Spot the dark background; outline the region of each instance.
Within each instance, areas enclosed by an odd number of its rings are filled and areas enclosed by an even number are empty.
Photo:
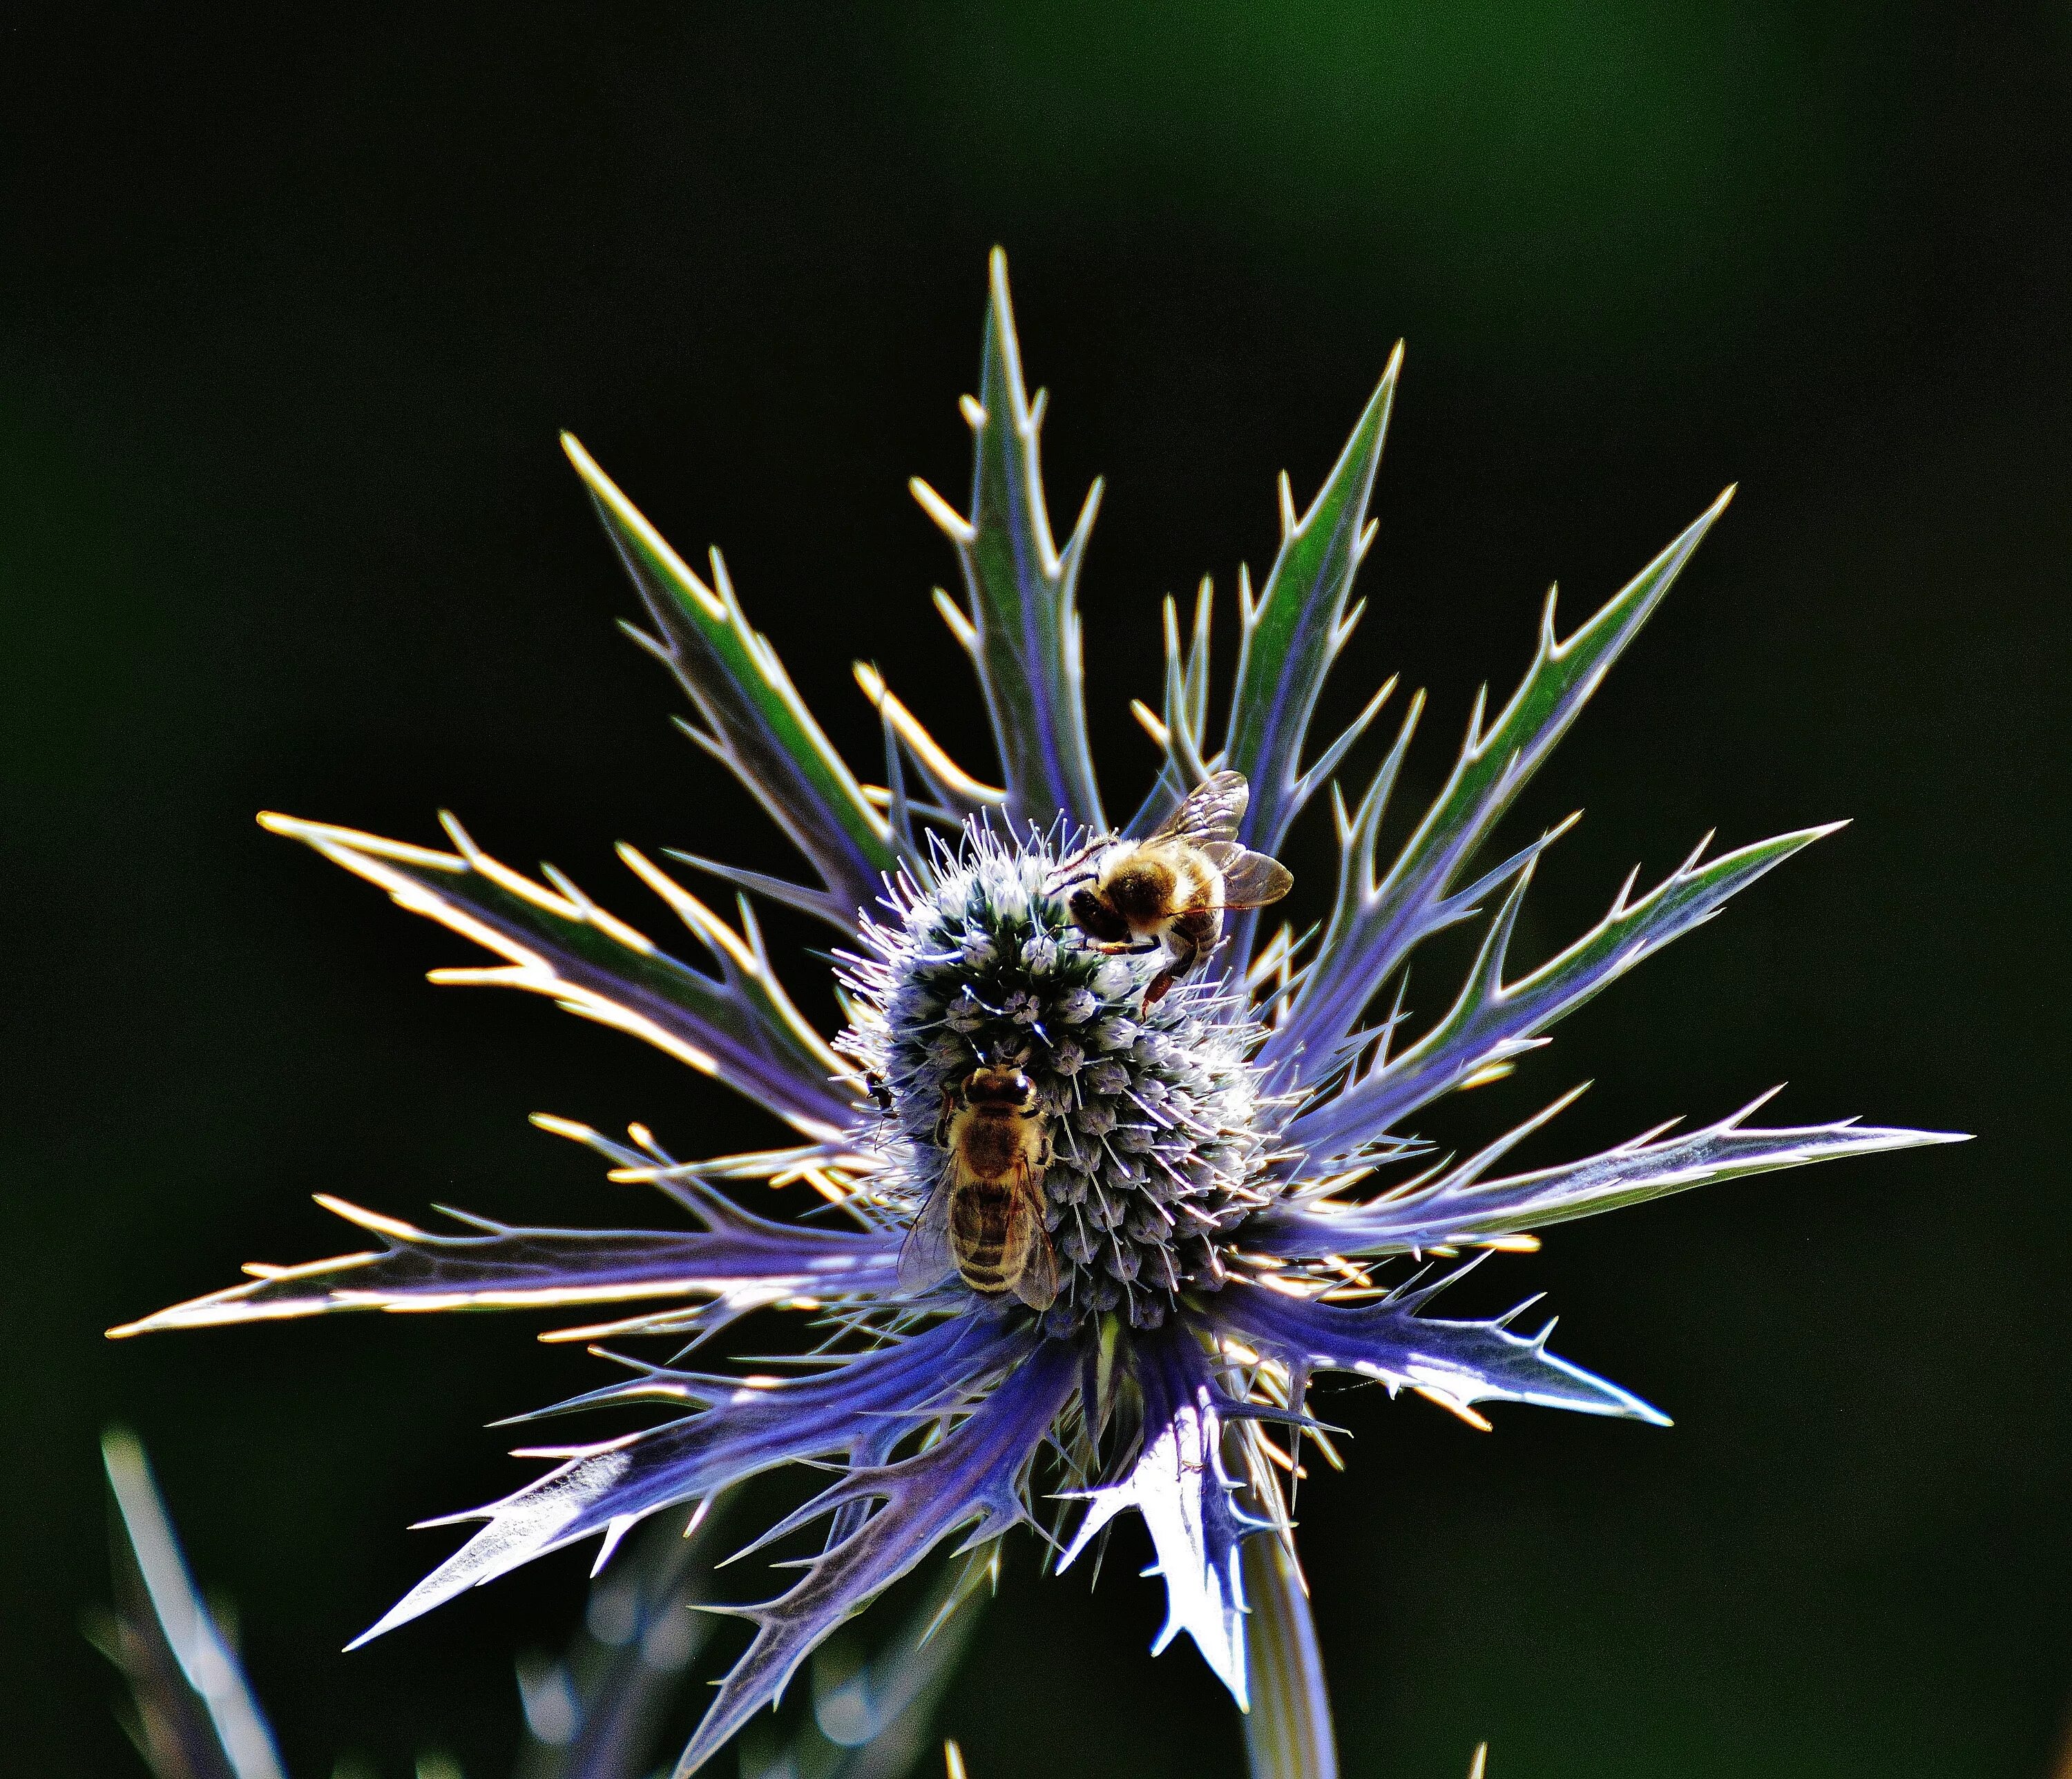
[[[1410,343],[1376,509],[1370,609],[1326,713],[1349,709],[1383,673],[1432,688],[1413,792],[1429,793],[1478,683],[1507,691],[1527,657],[1539,599],[1557,574],[1570,624],[1618,585],[1730,480],[1741,493],[1507,831],[1587,803],[1589,818],[1549,859],[1519,954],[1548,951],[1601,912],[1629,865],[1654,873],[1716,823],[1727,844],[1846,814],[1856,823],[1563,1027],[1552,1050],[1441,1123],[1462,1140],[1592,1077],[1550,1154],[1610,1143],[1675,1112],[1711,1116],[1789,1077],[1782,1112],[1977,1131],[1957,1148],[1798,1172],[1558,1231],[1480,1300],[1543,1288],[1564,1314],[1564,1350],[1664,1406],[1667,1432],[1517,1409],[1483,1437],[1422,1405],[1351,1395],[1330,1405],[1359,1436],[1302,1504],[1349,1775],[1453,1776],[1478,1736],[1512,1776],[2045,1773],[2072,1684],[2072,1389],[2058,1282],[2072,1235],[2060,1161],[2072,30],[2062,5],[877,8],[779,15],[697,5],[416,11],[72,5],[9,14],[1,97],[0,587],[4,589],[7,1360],[0,1406],[10,1499],[0,1686],[12,1770],[138,1771],[107,1708],[114,1683],[75,1629],[106,1583],[95,1436],[118,1417],[143,1436],[195,1563],[238,1603],[255,1680],[300,1776],[351,1750],[387,1777],[439,1747],[473,1778],[506,1771],[517,1732],[509,1662],[559,1642],[589,1554],[568,1553],[350,1658],[335,1653],[450,1543],[405,1523],[500,1493],[526,1473],[480,1423],[602,1380],[524,1320],[375,1318],[109,1345],[100,1329],[228,1282],[246,1260],[335,1252],[345,1232],[308,1203],[314,1190],[421,1216],[434,1198],[515,1218],[633,1217],[634,1189],[529,1130],[536,1108],[613,1126],[641,1117],[683,1152],[709,1153],[767,1134],[751,1111],[631,1042],[513,997],[431,992],[421,973],[467,948],[251,824],[261,806],[435,840],[436,807],[521,865],[545,856],[653,931],[661,916],[610,861],[609,843],[677,844],[780,868],[779,842],[716,768],[670,732],[664,678],[614,634],[634,602],[554,442],[572,429],[693,560],[710,539],[832,733],[869,770],[874,728],[847,664],[890,664],[897,686],[975,763],[976,705],[927,587],[953,564],[902,487],[922,473],[955,495],[968,474],[955,397],[975,384],[985,252],[1009,254],[1031,377],[1052,388],[1049,470],[1063,524],[1096,472],[1109,477],[1086,585],[1088,680],[1112,801],[1128,807],[1153,763],[1124,709],[1155,692],[1157,596],[1270,560],[1285,464],[1306,503],[1399,335]],[[1235,1717],[1190,1649],[1145,1654],[1162,1604],[1125,1542],[1090,1603],[1077,1579],[1041,1582],[1025,1546],[945,1724],[980,1778],[1236,1773]],[[1329,824],[1319,816],[1290,849],[1305,890],[1327,880]]]

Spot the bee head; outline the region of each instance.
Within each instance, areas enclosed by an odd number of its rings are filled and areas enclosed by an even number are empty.
[[[1118,943],[1129,938],[1128,923],[1105,898],[1098,885],[1088,884],[1075,891],[1068,900],[1067,909],[1073,923],[1094,940]]]
[[[963,1095],[967,1103],[974,1107],[998,1107],[1026,1114],[1034,1109],[1038,1095],[1034,1083],[1017,1066],[1002,1064],[983,1066],[973,1071],[964,1083]]]

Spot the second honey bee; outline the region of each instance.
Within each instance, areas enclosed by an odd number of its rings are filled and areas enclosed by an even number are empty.
[[[920,1212],[902,1248],[897,1270],[901,1284],[911,1290],[933,1286],[954,1269],[972,1291],[989,1297],[1013,1293],[1031,1309],[1042,1311],[1056,1299],[1059,1286],[1057,1261],[1044,1222],[1043,1178],[1053,1155],[1046,1115],[1038,1107],[1037,1087],[1017,1065],[997,1063],[979,1067],[944,1095],[935,1139],[947,1157],[942,1177]]]
[[[1053,890],[1078,882],[1067,904],[1072,921],[1102,950],[1121,952],[1163,950],[1167,961],[1147,987],[1143,1005],[1154,1005],[1174,984],[1200,965],[1220,941],[1223,911],[1266,906],[1283,898],[1293,885],[1292,876],[1277,861],[1244,848],[1233,840],[1248,803],[1248,786],[1242,774],[1228,770],[1213,774],[1186,798],[1172,817],[1145,840],[1104,841],[1067,861],[1053,880]]]

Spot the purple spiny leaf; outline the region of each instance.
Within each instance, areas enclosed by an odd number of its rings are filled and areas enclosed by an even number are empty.
[[[566,1009],[638,1037],[758,1102],[815,1140],[839,1140],[852,1111],[828,1082],[843,1066],[791,1001],[771,970],[751,919],[738,934],[630,848],[621,857],[686,920],[722,968],[711,976],[663,952],[646,935],[602,910],[558,874],[553,889],[533,882],[483,853],[450,816],[442,817],[460,851],[448,854],[347,829],[269,813],[259,819],[269,831],[302,840],[324,857],[388,892],[400,907],[432,919],[505,959],[500,967],[434,971],[434,982],[512,987],[549,996]]]
[[[1303,772],[1301,757],[1322,685],[1359,615],[1346,615],[1353,580],[1373,536],[1367,509],[1383,444],[1403,355],[1400,343],[1330,474],[1306,512],[1297,520],[1285,475],[1281,482],[1282,535],[1276,557],[1256,602],[1241,600],[1242,639],[1222,765],[1247,775],[1252,798],[1238,837],[1244,844],[1269,854],[1276,851],[1314,783]]]
[[[628,628],[635,640],[669,667],[704,725],[683,725],[688,733],[734,774],[811,862],[824,889],[800,891],[790,898],[844,931],[853,928],[856,910],[875,903],[880,875],[895,863],[890,829],[800,698],[769,642],[749,626],[717,550],[711,552],[712,585],[694,573],[571,436],[563,435],[564,449],[590,492],[598,515],[642,598],[657,635]]]
[[[968,614],[954,613],[956,631],[978,670],[1005,779],[1010,821],[1047,823],[1063,810],[1075,823],[1098,830],[1104,817],[1086,730],[1077,581],[1100,499],[1101,483],[1094,483],[1071,536],[1061,553],[1053,540],[1040,470],[1038,441],[1043,401],[1027,395],[1008,288],[1005,257],[996,248],[990,261],[990,290],[979,395],[964,409],[975,439],[971,515],[962,516],[923,481],[911,483],[916,499],[956,548],[968,598]]]
[[[1025,1472],[1077,1380],[1076,1357],[1062,1342],[1042,1341],[941,1442],[894,1465],[852,1469],[836,1484],[758,1540],[758,1548],[851,1502],[883,1502],[856,1532],[813,1561],[804,1579],[781,1597],[764,1605],[728,1609],[754,1622],[758,1632],[678,1761],[675,1779],[684,1779],[705,1762],[757,1709],[775,1699],[805,1655],[832,1630],[958,1529],[977,1522],[968,1543],[995,1537],[1027,1516],[1019,1494]]]
[[[1514,983],[1503,980],[1507,948],[1536,859],[1527,855],[1507,898],[1493,921],[1470,976],[1453,1007],[1416,1044],[1376,1066],[1297,1119],[1290,1127],[1291,1140],[1318,1157],[1344,1155],[1383,1135],[1415,1109],[1533,1046],[1538,1033],[1671,940],[1712,917],[1728,898],[1840,824],[1777,836],[1699,865],[1700,849],[1647,894],[1630,903],[1630,877],[1605,918],[1568,948]]]
[[[891,746],[888,746],[888,781],[902,758],[912,762],[941,813],[953,827],[984,811],[1004,807],[1008,795],[1004,788],[985,784],[964,770],[887,685],[882,672],[874,664],[856,662],[852,671],[860,689],[879,714]]]
[[[1667,1419],[1635,1396],[1545,1351],[1546,1332],[1529,1339],[1509,1332],[1508,1317],[1481,1322],[1424,1319],[1416,1312],[1478,1262],[1471,1262],[1433,1284],[1401,1290],[1365,1305],[1337,1304],[1262,1286],[1223,1292],[1213,1300],[1212,1325],[1297,1373],[1334,1369],[1383,1383],[1392,1394],[1406,1387],[1478,1424],[1486,1425],[1472,1410],[1478,1401],[1511,1401],[1668,1424]]]
[[[1289,1017],[1272,1033],[1263,1054],[1270,1063],[1307,1055],[1313,1070],[1335,1054],[1367,1005],[1421,939],[1474,912],[1466,898],[1448,894],[1494,825],[1592,695],[1614,661],[1654,610],[1730,497],[1731,489],[1570,638],[1557,639],[1551,593],[1534,661],[1509,703],[1486,728],[1479,699],[1466,745],[1445,787],[1383,879],[1376,881],[1375,857],[1381,816],[1416,709],[1353,824],[1341,824],[1341,844],[1346,856],[1336,907]]]
[[[1240,1548],[1242,1539],[1268,1523],[1244,1514],[1234,1500],[1237,1485],[1223,1466],[1222,1400],[1213,1368],[1191,1324],[1177,1321],[1135,1344],[1135,1374],[1143,1395],[1143,1445],[1130,1474],[1119,1482],[1087,1492],[1088,1510],[1058,1567],[1067,1567],[1118,1514],[1133,1507],[1142,1516],[1157,1551],[1156,1571],[1166,1581],[1169,1615],[1152,1648],[1155,1656],[1185,1629],[1242,1709],[1248,1705]]]
[[[894,1280],[899,1236],[771,1222],[741,1210],[709,1189],[689,1201],[710,1226],[705,1231],[512,1227],[470,1218],[479,1234],[434,1233],[321,1194],[318,1203],[383,1239],[384,1248],[264,1272],[253,1282],[194,1299],[110,1331],[112,1337],[243,1321],[288,1319],[350,1309],[535,1309],[668,1297],[711,1297],[738,1309],[809,1293],[820,1296],[889,1288]]]
[[[1661,1138],[1659,1128],[1610,1151],[1558,1166],[1492,1180],[1481,1177],[1502,1154],[1571,1100],[1572,1095],[1462,1165],[1421,1185],[1349,1206],[1281,1205],[1263,1214],[1246,1232],[1260,1251],[1291,1257],[1328,1253],[1359,1256],[1411,1252],[1454,1242],[1522,1231],[1619,1208],[1712,1182],[1843,1157],[1967,1140],[1960,1135],[1858,1125],[1853,1120],[1811,1127],[1748,1128],[1742,1123],[1772,1096],[1767,1094],[1715,1124],[1681,1136]]]
[[[880,1428],[884,1416],[952,1412],[964,1405],[964,1393],[1027,1351],[1029,1336],[999,1320],[973,1315],[952,1321],[853,1358],[828,1373],[795,1381],[740,1380],[728,1399],[690,1416],[598,1445],[520,1453],[566,1459],[558,1469],[490,1506],[426,1524],[483,1518],[488,1523],[348,1647],[356,1647],[538,1556],[601,1531],[623,1530],[653,1512],[698,1498],[778,1464],[850,1452]]]

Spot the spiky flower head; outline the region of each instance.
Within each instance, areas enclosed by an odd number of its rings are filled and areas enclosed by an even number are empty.
[[[1160,1328],[1184,1290],[1215,1291],[1226,1276],[1220,1251],[1230,1231],[1275,1196],[1266,1173],[1278,1107],[1249,1060],[1261,1034],[1240,996],[1213,984],[1188,984],[1146,1005],[1164,955],[1104,954],[1075,924],[1059,884],[1060,853],[1040,834],[1016,843],[974,826],[954,853],[945,848],[893,881],[887,919],[865,921],[865,953],[852,959],[845,980],[859,1008],[859,1021],[839,1044],[886,1092],[894,1140],[870,1140],[886,1157],[886,1186],[913,1214],[939,1188],[948,1159],[941,1144],[940,1107],[954,1103],[976,1068],[1011,1063],[1033,1083],[1052,1159],[1044,1180],[1045,1225],[1059,1260],[1063,1289],[1042,1317],[1046,1333],[1067,1338],[1101,1314],[1120,1311],[1134,1329]]]
[[[1322,683],[1360,618],[1350,589],[1373,533],[1366,511],[1400,364],[1393,358],[1324,487],[1300,518],[1284,477],[1279,551],[1256,593],[1240,577],[1238,655],[1225,723],[1212,732],[1207,589],[1186,643],[1170,601],[1160,707],[1137,707],[1165,760],[1124,836],[1145,837],[1213,774],[1235,774],[1250,791],[1231,843],[1270,857],[1314,794],[1329,783],[1342,863],[1313,943],[1231,910],[1218,951],[1161,996],[1168,951],[1104,950],[1063,893],[1063,862],[1111,828],[1086,739],[1077,588],[1099,485],[1062,550],[1051,534],[1005,276],[996,254],[979,393],[962,403],[976,453],[968,512],[917,481],[915,495],[956,548],[968,598],[937,606],[975,667],[998,750],[997,786],[958,766],[874,667],[857,673],[884,727],[885,783],[860,783],[747,619],[717,551],[702,577],[672,551],[578,444],[565,442],[652,624],[632,634],[672,672],[693,708],[689,735],[742,781],[799,848],[814,881],[779,880],[679,854],[742,890],[737,926],[630,846],[619,856],[704,949],[710,969],[684,964],[550,868],[532,880],[492,858],[449,816],[450,851],[276,816],[261,818],[498,957],[436,978],[524,988],[647,1042],[757,1100],[793,1132],[785,1147],[680,1165],[638,1125],[623,1144],[569,1119],[536,1120],[657,1189],[679,1219],[652,1230],[517,1228],[476,1218],[439,1233],[325,1198],[380,1247],[257,1276],[116,1333],[369,1309],[612,1305],[610,1320],[557,1337],[709,1337],[750,1310],[787,1307],[821,1320],[818,1366],[788,1380],[631,1360],[634,1377],[559,1407],[659,1406],[668,1417],[633,1435],[530,1452],[556,1468],[469,1518],[486,1523],[367,1633],[378,1634],[547,1551],[602,1534],[600,1565],[633,1525],[795,1461],[836,1465],[835,1480],[757,1544],[828,1521],[827,1545],[788,1592],[739,1611],[756,1629],[677,1766],[688,1774],[777,1692],[819,1640],[948,1538],[982,1548],[1056,1499],[1061,1567],[1128,1508],[1146,1520],[1169,1599],[1162,1646],[1184,1629],[1243,1706],[1257,1771],[1330,1772],[1330,1732],[1281,1483],[1297,1460],[1268,1428],[1325,1440],[1302,1411],[1310,1377],[1331,1369],[1410,1391],[1483,1426],[1478,1405],[1509,1400],[1662,1422],[1656,1411],[1509,1325],[1425,1313],[1455,1272],[1391,1273],[1392,1261],[1533,1247],[1538,1228],[1721,1178],[1947,1138],[1900,1128],[1754,1126],[1752,1106],[1684,1134],[1663,1125],[1607,1152],[1527,1173],[1504,1172],[1504,1155],[1574,1095],[1462,1159],[1434,1159],[1407,1123],[1439,1097],[1507,1071],[1556,1020],[1828,829],[1813,828],[1685,863],[1642,894],[1629,878],[1602,921],[1537,968],[1513,975],[1507,948],[1547,832],[1493,865],[1479,857],[1494,828],[1719,516],[1723,497],[1580,628],[1560,636],[1551,599],[1527,676],[1494,717],[1478,702],[1451,774],[1392,861],[1380,863],[1377,837],[1421,706],[1415,699],[1364,790],[1349,807],[1333,779],[1393,687],[1312,757],[1306,737]],[[966,1284],[961,1268],[902,1284],[901,1253],[952,1169],[963,1084],[989,1066],[1027,1078],[1028,1160],[1058,1289],[1034,1304]],[[789,999],[751,913],[751,897],[799,909],[836,929],[852,1025],[831,1042]],[[1484,933],[1466,981],[1445,1009],[1412,1029],[1400,995],[1406,960],[1433,933],[1478,918]],[[805,1186],[849,1226],[751,1214],[734,1194],[749,1180]]]

